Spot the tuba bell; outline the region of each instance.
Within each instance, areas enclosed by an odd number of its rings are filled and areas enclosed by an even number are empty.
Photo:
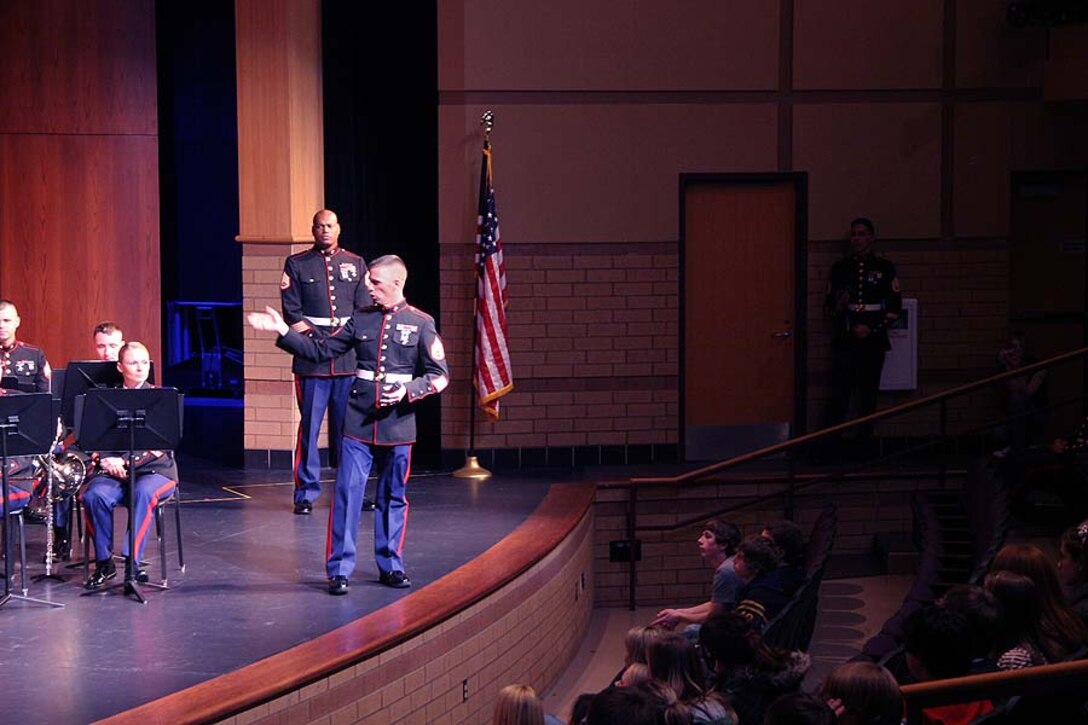
[[[47,466],[51,467],[53,479],[52,501],[59,501],[76,494],[86,478],[87,474],[87,464],[79,454],[70,451],[47,455],[40,455],[35,457],[33,463],[35,478],[44,483],[48,474]]]

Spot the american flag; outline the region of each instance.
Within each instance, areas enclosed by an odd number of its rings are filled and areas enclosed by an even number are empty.
[[[482,160],[476,243],[477,285],[475,307],[476,340],[474,385],[476,389],[478,405],[493,419],[499,418],[499,399],[514,388],[507,338],[507,326],[505,308],[508,302],[508,293],[492,174],[492,154],[489,141],[485,141]]]

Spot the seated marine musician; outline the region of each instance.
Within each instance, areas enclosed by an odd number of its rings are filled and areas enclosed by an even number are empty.
[[[127,452],[93,454],[95,471],[81,496],[86,514],[88,529],[94,541],[96,568],[85,586],[90,589],[100,588],[117,574],[112,557],[113,509],[123,502],[130,466],[135,466],[135,488],[133,494],[135,538],[135,562],[139,562],[144,551],[151,516],[159,502],[169,497],[175,488],[178,475],[173,453],[169,451],[134,451],[133,460],[129,461]],[[153,388],[147,381],[150,369],[149,351],[142,343],[133,341],[125,344],[120,350],[117,363],[126,389]],[[147,581],[147,573],[133,568],[133,559],[129,552],[126,535],[124,550],[126,561],[126,573],[133,571],[137,581]]]
[[[54,559],[63,561],[70,559],[71,549],[71,528],[70,515],[72,499],[68,496],[55,500],[53,505],[54,547]],[[117,362],[119,351],[124,344],[124,334],[122,329],[117,323],[107,320],[99,323],[94,327],[92,335],[95,351],[94,360]],[[70,433],[59,446],[58,453],[72,453],[86,462],[86,456],[75,445],[74,434]]]

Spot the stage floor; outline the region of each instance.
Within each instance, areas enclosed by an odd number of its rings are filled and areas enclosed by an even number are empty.
[[[166,515],[169,591],[143,586],[146,605],[116,591],[82,597],[82,569],[60,569],[65,581],[31,582],[28,596],[65,604],[63,609],[13,599],[0,609],[0,676],[7,694],[0,704],[0,723],[84,723],[107,717],[285,650],[385,606],[413,590],[395,590],[378,584],[372,556],[362,555],[347,597],[329,596],[323,563],[332,471],[325,471],[325,488],[311,516],[295,516],[291,509],[292,486],[288,471],[255,472],[218,468],[183,459],[182,523],[186,573],[178,572],[172,510]],[[480,555],[522,523],[543,499],[553,480],[570,480],[570,472],[534,471],[532,476],[499,476],[482,484],[442,475],[414,474],[409,484],[410,516],[405,549],[406,569],[416,590]],[[27,526],[29,574],[43,574],[44,526]],[[371,514],[365,512],[358,542],[361,554],[372,550]],[[145,552],[153,582],[159,579],[158,545],[151,539]],[[118,507],[115,537],[123,536],[125,510]]]

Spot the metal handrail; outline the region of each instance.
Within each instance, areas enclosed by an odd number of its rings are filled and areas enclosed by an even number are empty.
[[[794,438],[672,477],[632,477],[629,482],[636,485],[651,484],[655,485],[685,483],[756,460],[785,451],[789,451],[801,446],[859,426],[873,423],[937,403],[943,403],[950,399],[992,385],[1062,364],[1088,355],[1088,347],[1084,347],[1008,372],[996,374],[975,382],[969,383],[936,393],[858,418],[825,428]]]
[[[1015,695],[1047,696],[1082,694],[1084,683],[1088,677],[1088,661],[1078,660],[1037,666],[1024,669],[981,674],[945,680],[933,681],[901,686],[906,705],[907,723],[923,723],[922,709],[926,708],[985,699],[996,700]]]
[[[691,483],[726,470],[779,453],[789,453],[802,446],[863,425],[871,424],[925,407],[940,405],[939,441],[947,439],[947,404],[949,400],[978,390],[1053,367],[1088,356],[1088,347],[1083,347],[1018,369],[992,375],[974,382],[961,385],[858,418],[848,421],[674,476],[632,476],[624,483],[612,483],[609,487],[622,486],[628,488],[625,535],[630,544],[628,561],[629,605],[632,610],[636,607],[637,562],[634,552],[637,531],[669,531],[687,527],[706,518],[706,511],[697,517],[657,526],[637,526],[639,488],[646,486],[678,485]],[[792,518],[794,497],[798,489],[793,468],[793,457],[787,455],[786,490],[757,496],[719,510],[714,515],[740,510],[783,496],[787,497],[786,518]],[[820,483],[841,478],[847,472],[839,471],[817,480],[806,483],[803,487],[808,488]],[[942,458],[935,475],[943,481],[949,471]],[[869,464],[862,464],[851,472],[863,470]]]

